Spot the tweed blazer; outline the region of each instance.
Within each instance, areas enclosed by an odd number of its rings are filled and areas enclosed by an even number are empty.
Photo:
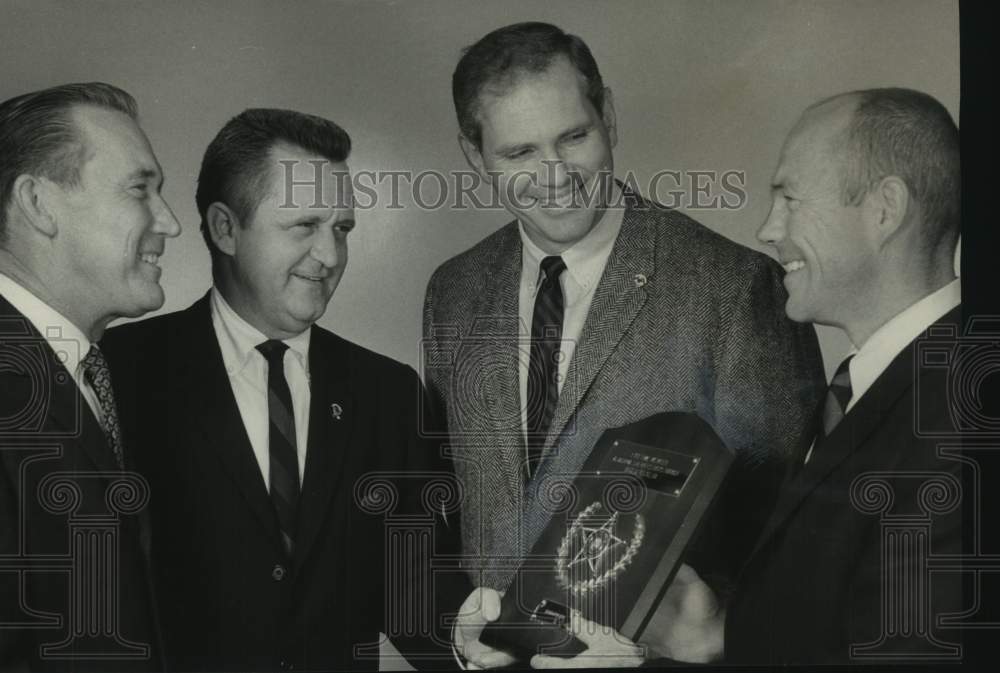
[[[803,436],[811,434],[815,410],[826,386],[814,328],[787,320],[781,267],[765,256],[733,243],[684,215],[629,193],[623,223],[597,288],[573,355],[544,447],[544,462],[529,483],[525,476],[525,442],[521,426],[518,359],[528,355],[530,326],[518,325],[518,295],[521,267],[521,246],[517,222],[511,222],[469,250],[443,263],[429,280],[424,309],[423,374],[433,403],[439,406],[465,495],[462,520],[463,548],[474,581],[502,589],[551,516],[543,498],[538,498],[537,484],[553,482],[547,475],[576,475],[602,431],[666,411],[693,411],[709,422],[737,456],[736,467],[705,536],[709,540],[700,569],[710,575],[716,570],[730,578],[749,553],[772,505],[789,462],[803,454]]]

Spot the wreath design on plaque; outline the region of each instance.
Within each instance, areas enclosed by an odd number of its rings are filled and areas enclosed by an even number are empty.
[[[624,572],[638,552],[644,539],[645,525],[642,515],[636,513],[631,538],[627,541],[619,536],[616,530],[620,512],[614,511],[601,515],[603,508],[600,502],[595,502],[578,513],[559,546],[555,569],[559,586],[577,595],[584,595],[602,588]]]

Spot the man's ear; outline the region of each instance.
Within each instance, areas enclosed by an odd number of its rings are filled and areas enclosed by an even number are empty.
[[[58,231],[56,200],[60,187],[47,178],[25,174],[21,174],[16,178],[12,188],[11,209],[16,210],[29,226],[38,232],[50,238],[54,237]]]
[[[616,116],[614,108],[612,91],[609,87],[605,87],[604,90],[603,108],[601,112],[603,121],[608,133],[610,144],[612,148],[616,147],[618,138],[617,133],[616,120]]]
[[[873,201],[875,224],[879,242],[881,246],[894,237],[906,221],[911,207],[911,199],[905,182],[897,176],[888,176],[881,179],[869,196]]]
[[[458,136],[458,140],[463,153],[468,163],[482,178],[487,178],[483,159],[479,148],[470,140],[460,133]]]
[[[208,207],[205,214],[205,221],[210,237],[217,249],[226,255],[231,256],[235,255],[236,241],[235,242],[236,230],[240,227],[239,219],[233,211],[222,202],[213,202]]]

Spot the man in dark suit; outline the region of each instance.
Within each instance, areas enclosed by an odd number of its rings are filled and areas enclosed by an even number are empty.
[[[693,411],[709,422],[737,456],[737,465],[721,504],[690,561],[722,588],[749,551],[773,504],[782,475],[790,463],[801,458],[799,442],[822,392],[821,360],[813,328],[789,322],[780,309],[785,300],[780,268],[766,257],[728,241],[684,215],[651,202],[614,181],[612,149],[617,138],[614,107],[591,53],[582,40],[548,24],[528,23],[497,29],[466,50],[453,75],[453,92],[465,155],[517,220],[441,266],[429,281],[424,310],[425,376],[434,401],[445,411],[458,474],[464,483],[463,544],[475,583],[488,587],[481,600],[493,601],[509,584],[518,560],[528,551],[550,517],[534,493],[547,474],[577,474],[601,432],[665,411]],[[507,659],[481,652],[475,629],[456,631],[458,649],[475,663],[492,666]]]
[[[790,664],[958,660],[961,637],[937,620],[963,608],[960,573],[945,569],[930,573],[929,557],[954,557],[962,553],[962,461],[957,449],[940,446],[935,436],[958,434],[952,417],[949,368],[941,366],[940,352],[953,352],[961,326],[960,289],[953,262],[960,221],[959,132],[945,108],[927,94],[905,89],[875,89],[839,95],[808,108],[785,142],[773,183],[773,207],[758,237],[774,246],[786,270],[787,314],[794,319],[843,328],[855,346],[832,378],[815,441],[789,480],[726,609],[719,609],[706,586],[692,573],[673,589],[675,640],[669,654],[685,661],[705,661],[723,655],[729,663]]]
[[[103,83],[66,84],[0,102],[0,641],[0,670],[23,667],[35,670],[160,670],[163,660],[148,569],[150,532],[145,509],[149,489],[136,473],[134,448],[123,440],[106,361],[96,344],[110,321],[121,316],[137,317],[164,304],[158,262],[166,237],[178,236],[180,227],[160,194],[163,175],[149,142],[137,123],[137,104],[127,92]]]
[[[413,622],[434,609],[430,596],[413,594],[411,564],[429,565],[430,558],[385,556],[392,527],[382,514],[409,515],[413,546],[418,546],[420,531],[440,521],[439,535],[456,516],[457,497],[434,499],[455,485],[433,467],[433,452],[418,439],[421,384],[413,370],[349,342],[313,324],[322,316],[347,264],[348,236],[355,225],[350,176],[345,162],[350,150],[350,137],[332,121],[293,111],[253,108],[228,121],[205,151],[196,194],[204,236],[211,252],[214,286],[188,309],[112,330],[104,340],[122,397],[126,429],[140,451],[140,467],[152,490],[151,511],[157,535],[153,550],[158,588],[171,599],[161,605],[169,665],[180,670],[337,670],[376,667],[379,633],[430,637],[431,621]]]

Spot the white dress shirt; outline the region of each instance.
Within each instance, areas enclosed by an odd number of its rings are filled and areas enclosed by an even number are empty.
[[[961,280],[957,278],[945,286],[919,300],[892,318],[878,329],[858,348],[853,348],[845,357],[854,355],[848,366],[850,376],[852,395],[845,409],[845,415],[852,409],[900,352],[930,326],[958,305],[961,300]],[[812,455],[812,446],[806,456],[806,463]]]
[[[587,235],[560,255],[567,269],[559,276],[564,298],[564,313],[558,372],[558,388],[561,393],[570,362],[581,334],[597,287],[623,222],[625,205],[617,205],[607,209],[599,221]],[[522,263],[519,293],[519,364],[520,406],[522,432],[527,433],[527,387],[530,357],[529,346],[535,299],[541,284],[540,262],[549,255],[532,242],[525,232],[523,223],[519,223],[519,232],[522,244]],[[610,197],[610,204],[622,204],[620,188],[616,182]]]
[[[43,337],[72,377],[86,402],[102,427],[104,426],[104,417],[96,394],[85,376],[82,360],[90,350],[91,342],[80,328],[7,275],[0,273],[0,294],[16,309],[25,316],[32,325]]]
[[[241,417],[266,486],[270,485],[268,390],[267,360],[255,347],[269,339],[236,313],[217,289],[212,287],[210,302],[213,327],[222,353],[223,360]],[[283,342],[289,347],[283,360],[285,377],[291,393],[296,434],[296,445],[300,483],[304,476],[309,424],[310,396],[308,358],[311,328]]]

